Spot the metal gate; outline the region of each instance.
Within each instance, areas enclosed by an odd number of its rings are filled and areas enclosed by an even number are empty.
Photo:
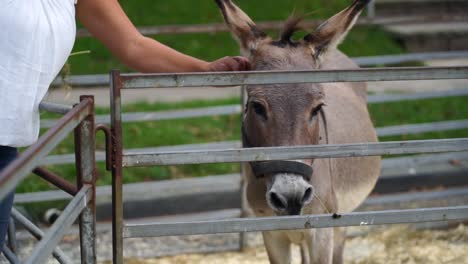
[[[117,71],[112,71],[110,76],[111,94],[111,124],[112,172],[113,180],[112,187],[113,209],[113,262],[119,264],[123,263],[123,238],[158,236],[241,232],[331,227],[409,223],[467,219],[468,215],[468,206],[365,212],[358,212],[340,215],[312,215],[233,219],[217,221],[209,221],[174,223],[125,224],[123,217],[122,180],[124,167],[193,164],[229,162],[241,162],[289,159],[356,157],[365,156],[467,151],[468,147],[468,138],[432,140],[402,141],[394,142],[304,146],[258,148],[161,152],[149,152],[134,154],[123,154],[122,138],[121,89],[170,87],[174,88],[200,86],[231,86],[235,85],[340,82],[415,80],[458,79],[468,79],[468,67],[404,67],[400,68],[384,68],[339,70],[247,72],[237,73],[195,73],[173,74],[121,74]]]
[[[35,237],[40,240],[25,263],[31,264],[44,263],[51,253],[61,263],[73,263],[57,246],[67,230],[79,216],[80,238],[80,243],[82,263],[96,263],[95,244],[95,145],[94,102],[93,96],[82,96],[79,104],[73,107],[47,103],[42,104],[41,109],[65,115],[33,145],[23,152],[17,159],[4,169],[0,175],[0,201],[8,193],[15,190],[16,186],[32,171],[60,189],[74,196],[60,216],[45,234],[18,211],[13,208],[12,217],[19,222]],[[49,153],[72,131],[75,136],[75,147],[77,183],[73,184],[39,166],[42,159]],[[4,246],[3,251],[11,263],[21,263],[15,254],[15,232],[8,232],[11,243],[11,249]]]

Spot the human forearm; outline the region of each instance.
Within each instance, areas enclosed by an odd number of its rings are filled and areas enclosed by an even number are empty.
[[[120,59],[130,67],[141,72],[191,72],[208,71],[210,67],[210,63],[181,53],[154,40],[143,36],[138,38],[128,49],[124,56]]]
[[[135,70],[143,72],[159,72],[204,71],[232,71],[249,70],[250,64],[246,58],[238,57],[225,57],[209,63],[181,53],[150,38],[141,35],[125,14],[117,0],[96,1],[94,0],[80,0],[77,5],[76,10],[77,16],[83,25],[98,39],[116,56],[124,63]]]

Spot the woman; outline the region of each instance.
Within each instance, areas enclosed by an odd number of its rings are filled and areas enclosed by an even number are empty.
[[[125,14],[117,0],[37,0],[31,1],[9,0],[0,0],[0,26],[1,30],[0,44],[0,171],[12,161],[18,152],[16,148],[31,145],[37,140],[39,132],[39,121],[38,106],[49,86],[64,64],[72,49],[76,32],[75,15],[83,25],[117,57],[128,66],[140,72],[224,71],[239,70],[248,70],[250,66],[248,60],[242,57],[225,57],[213,62],[206,62],[178,52],[152,39],[141,35]],[[3,245],[13,199],[13,193],[0,202],[0,250]]]

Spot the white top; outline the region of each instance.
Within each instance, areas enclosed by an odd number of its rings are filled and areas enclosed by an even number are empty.
[[[4,146],[19,147],[31,145],[37,140],[39,132],[39,114],[38,107],[50,84],[63,66],[71,51],[74,43],[76,32],[74,0],[0,0],[0,145]]]

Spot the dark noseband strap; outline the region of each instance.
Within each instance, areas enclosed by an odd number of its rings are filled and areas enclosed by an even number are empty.
[[[266,175],[278,173],[290,173],[300,175],[307,181],[310,181],[313,171],[312,167],[308,165],[301,162],[293,161],[287,161],[281,160],[279,161],[272,161],[250,162],[250,164],[254,175],[258,178],[262,177]]]
[[[281,160],[279,161],[267,161],[249,162],[249,163],[256,178],[260,178],[265,176],[277,173],[290,173],[300,175],[307,181],[310,181],[313,173],[313,170],[311,166],[297,161],[293,161]],[[248,139],[244,129],[244,125],[242,123],[242,136],[243,146],[249,148],[254,147]]]

